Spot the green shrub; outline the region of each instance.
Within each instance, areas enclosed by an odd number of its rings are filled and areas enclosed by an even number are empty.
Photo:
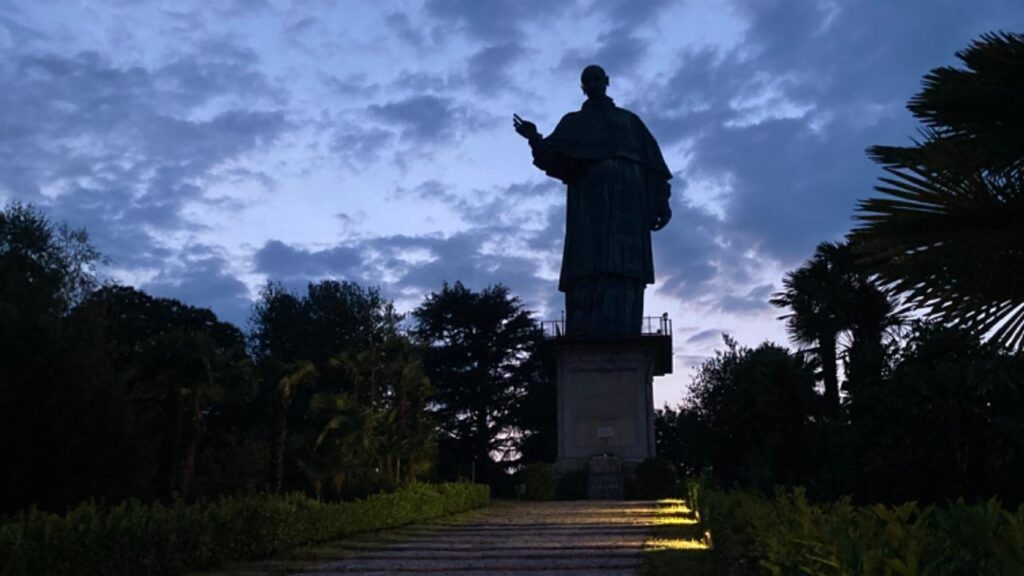
[[[1024,506],[1013,512],[1004,510],[994,499],[982,504],[968,505],[961,501],[944,506],[920,507],[914,503],[892,506],[855,507],[847,500],[821,505],[809,504],[802,490],[779,491],[773,499],[742,492],[701,491],[699,509],[702,521],[711,531],[718,572],[725,575],[830,576],[916,575],[951,576],[982,574],[998,576],[1024,575]]]
[[[646,459],[639,464],[635,471],[635,481],[629,484],[630,490],[627,491],[627,498],[646,499],[654,499],[678,496],[678,476],[673,464],[664,458],[652,457]]]
[[[555,494],[556,498],[560,500],[579,500],[587,498],[588,478],[588,471],[585,469],[575,469],[564,473],[559,476],[556,483]]]
[[[525,485],[525,489],[524,498],[528,500],[541,501],[554,499],[555,493],[555,483],[552,471],[550,465],[541,463],[528,464],[520,473],[520,482]]]
[[[132,500],[112,508],[89,502],[75,507],[64,516],[29,510],[0,525],[0,576],[51,574],[74,575],[153,575],[168,576],[216,566],[223,562],[266,557],[297,546],[346,537],[356,533],[390,528],[484,506],[490,500],[487,486],[467,484],[414,485],[393,493],[374,495],[364,500],[338,503],[322,503],[299,494],[235,496],[208,503],[141,504]]]

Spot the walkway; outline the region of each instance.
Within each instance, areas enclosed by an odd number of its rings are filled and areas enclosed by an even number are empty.
[[[346,540],[302,551],[297,561],[274,561],[227,572],[236,576],[266,574],[339,575],[382,576],[388,574],[413,575],[417,574],[471,576],[496,575],[505,576],[622,576],[635,574],[641,560],[644,544],[657,511],[653,502],[582,501],[578,502],[498,503],[484,510],[464,515],[452,521],[413,526],[360,539]]]

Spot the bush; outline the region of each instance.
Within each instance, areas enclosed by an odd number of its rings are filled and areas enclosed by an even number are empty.
[[[588,498],[588,473],[587,469],[574,469],[563,474],[558,478],[556,486],[556,497],[560,500],[580,500]]]
[[[752,575],[757,574],[826,576],[852,574],[867,576],[888,574],[949,576],[971,574],[1006,576],[1024,574],[1024,505],[1015,512],[1005,510],[994,500],[972,506],[960,501],[941,507],[935,506],[921,507],[914,503],[892,506],[854,507],[848,499],[826,505],[811,505],[801,489],[788,492],[780,491],[771,499],[743,492],[724,493],[704,490],[700,497],[701,517],[711,531],[718,573],[730,575]]]
[[[467,484],[413,485],[394,493],[373,495],[365,500],[339,503],[322,503],[299,494],[228,497],[209,503],[160,505],[130,501],[112,508],[89,502],[72,508],[65,516],[29,510],[0,525],[0,575],[60,574],[65,575],[178,575],[189,571],[214,567],[224,562],[261,558],[302,545],[337,539],[357,533],[390,528],[484,506],[490,500],[487,486]]]
[[[678,496],[678,476],[675,468],[672,463],[665,459],[657,457],[651,457],[641,462],[637,467],[635,473],[635,481],[630,484],[630,489],[627,498],[644,499],[654,499]]]
[[[524,498],[528,500],[541,501],[554,499],[555,493],[555,484],[553,474],[550,465],[541,463],[528,464],[520,473],[520,483],[525,484],[525,489]]]

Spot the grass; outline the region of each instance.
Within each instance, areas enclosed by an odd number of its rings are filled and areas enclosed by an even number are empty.
[[[667,499],[658,501],[658,514],[653,523],[653,535],[645,542],[645,550],[639,572],[640,576],[674,576],[680,574],[691,576],[710,576],[714,573],[713,559],[702,528],[695,513],[687,507],[684,501],[675,499]]]

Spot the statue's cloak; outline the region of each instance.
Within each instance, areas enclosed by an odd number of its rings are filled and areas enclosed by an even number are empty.
[[[609,97],[589,98],[580,111],[565,115],[550,135],[531,144],[535,164],[547,174],[567,184],[568,189],[565,239],[559,289],[564,292],[577,281],[584,278],[619,277],[650,284],[654,281],[650,233],[653,210],[668,198],[671,173],[665,163],[658,144],[638,116],[627,110],[617,107]]]

